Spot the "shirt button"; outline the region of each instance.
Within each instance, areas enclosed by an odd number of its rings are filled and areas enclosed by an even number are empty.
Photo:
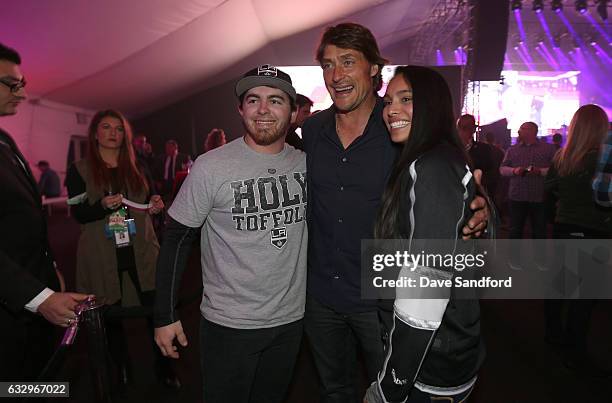
[[[340,278],[339,275],[334,275],[333,278],[337,280],[338,279]]]
[[[336,249],[336,252],[341,252],[341,250],[338,246]]]
[[[342,186],[341,185],[339,189],[341,190],[339,191],[344,191],[344,187]]]
[[[343,222],[343,219],[342,218],[338,218],[338,222],[341,223]]]
[[[344,157],[340,160],[343,162],[347,162],[349,160],[345,157]]]

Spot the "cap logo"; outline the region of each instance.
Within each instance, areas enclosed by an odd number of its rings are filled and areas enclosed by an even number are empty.
[[[277,68],[273,66],[269,65],[266,64],[258,67],[257,75],[260,76],[265,76],[276,77],[278,73],[277,72]]]

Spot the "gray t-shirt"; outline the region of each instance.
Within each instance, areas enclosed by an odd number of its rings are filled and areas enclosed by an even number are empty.
[[[241,137],[205,154],[197,159],[169,210],[170,216],[180,223],[193,228],[201,226],[201,260],[204,291],[200,309],[206,319],[224,326],[244,329],[273,327],[301,319],[304,315],[307,240],[306,211],[306,171],[305,154],[288,145],[278,154],[262,154],[251,149]]]

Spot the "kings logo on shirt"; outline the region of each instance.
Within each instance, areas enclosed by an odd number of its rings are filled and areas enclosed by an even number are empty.
[[[306,172],[294,172],[294,173],[270,176],[234,181],[230,183],[233,194],[234,205],[231,210],[232,218],[235,224],[235,229],[239,231],[266,231],[270,233],[271,244],[280,250],[287,242],[287,226],[305,222],[307,200],[306,185]],[[276,171],[269,170],[268,169],[268,174]]]
[[[279,249],[280,249],[286,244],[287,240],[287,234],[286,227],[281,227],[283,228],[275,228],[271,230],[271,241],[272,245]]]

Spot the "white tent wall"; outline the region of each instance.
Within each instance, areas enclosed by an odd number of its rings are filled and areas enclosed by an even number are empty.
[[[39,173],[36,167],[36,163],[41,160],[47,160],[52,168],[59,174],[62,184],[65,177],[67,157],[71,136],[76,135],[86,136],[88,124],[93,112],[88,110],[32,97],[32,101],[23,102],[19,107],[16,115],[3,117],[0,121],[0,127],[11,135],[29,163],[35,177],[39,178]],[[83,125],[77,122],[77,113],[81,114],[88,119]]]

